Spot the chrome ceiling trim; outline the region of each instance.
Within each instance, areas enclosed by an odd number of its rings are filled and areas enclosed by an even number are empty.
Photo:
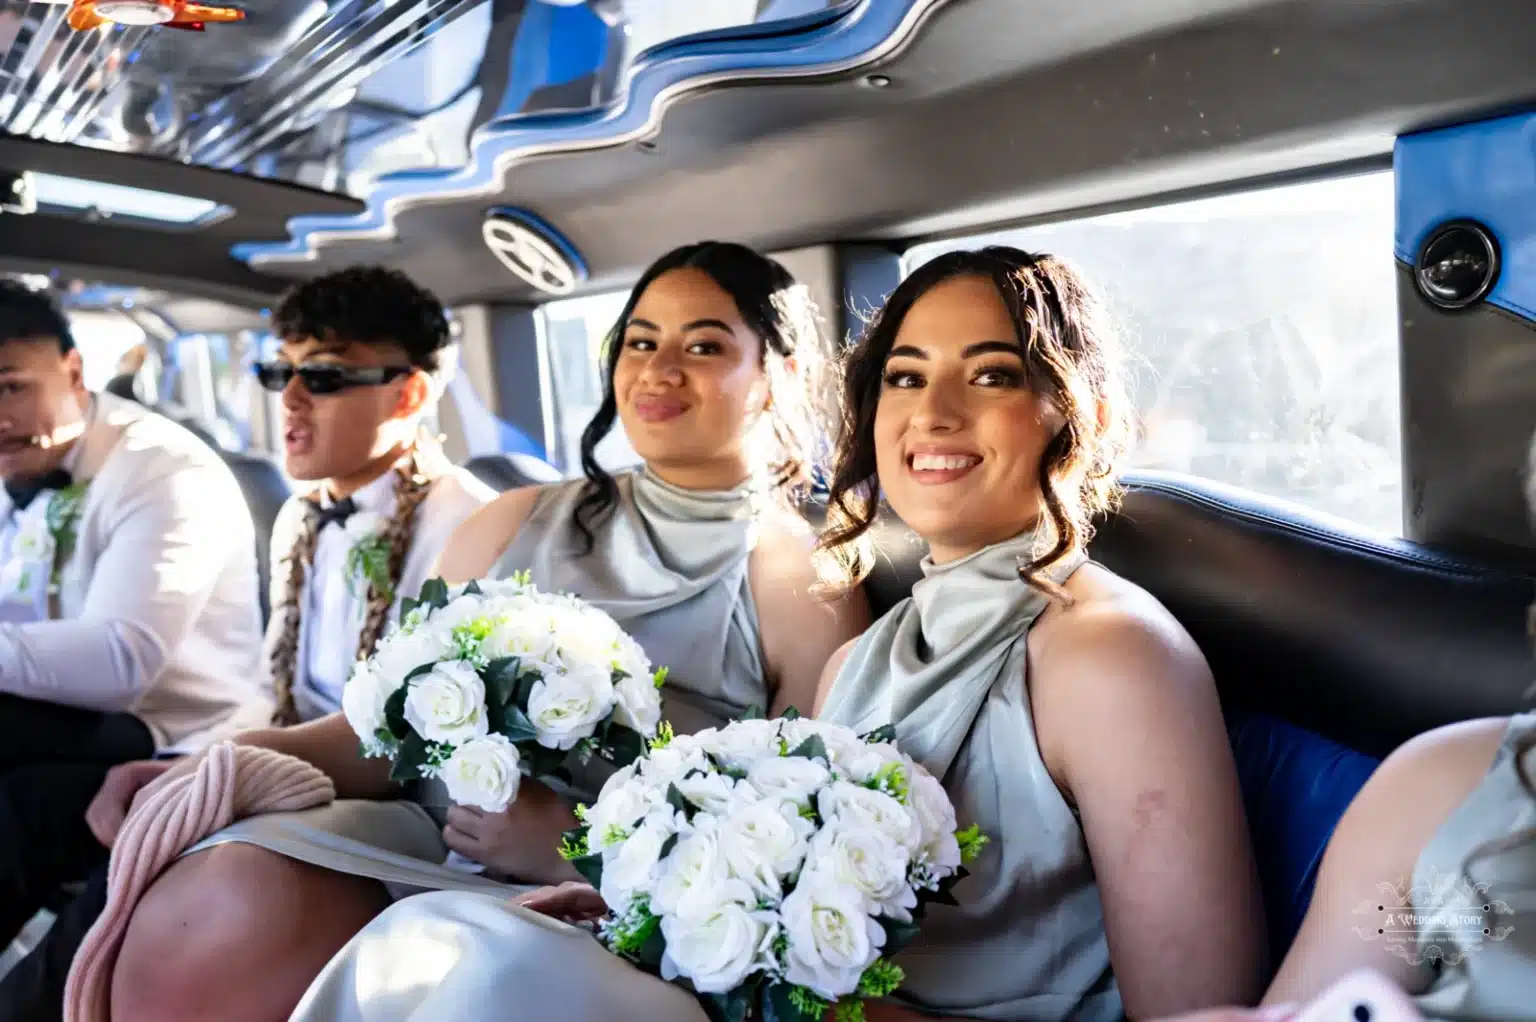
[[[396,219],[406,209],[468,201],[494,201],[504,193],[507,172],[519,163],[536,157],[616,148],[655,134],[668,108],[678,100],[722,85],[842,75],[891,59],[909,45],[925,22],[950,0],[865,0],[834,23],[788,51],[752,52],[711,40],[718,49],[690,47],[686,38],[663,45],[654,60],[642,59],[633,72],[621,105],[557,119],[527,118],[529,125],[512,118],[503,126],[491,124],[474,139],[470,164],[457,171],[404,172],[381,179],[369,202],[369,209],[356,217],[300,217],[291,222],[289,243],[235,246],[232,254],[255,268],[314,262],[321,247],[339,243],[393,240],[397,236]],[[865,40],[870,27],[880,30],[878,39]]]

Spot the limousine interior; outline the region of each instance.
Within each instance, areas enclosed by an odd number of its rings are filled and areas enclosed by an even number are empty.
[[[1383,754],[1437,724],[1528,707],[1536,668],[1526,615],[1536,596],[1536,542],[1521,491],[1536,408],[1536,24],[1529,0],[504,0],[263,0],[194,21],[179,0],[0,1],[0,270],[57,290],[69,306],[95,382],[166,410],[225,453],[264,532],[291,487],[271,458],[276,410],[248,370],[269,337],[264,312],[290,282],[358,262],[386,263],[412,274],[452,307],[463,355],[436,422],[454,454],[499,489],[576,475],[580,427],[601,396],[596,353],[629,284],[656,253],[704,237],[734,239],[779,255],[818,297],[831,333],[845,340],[906,271],[944,250],[994,239],[1071,258],[1106,285],[1136,347],[1139,441],[1124,507],[1100,524],[1092,555],[1158,595],[1195,637],[1211,663],[1227,706],[1259,852],[1276,961],[1304,911],[1318,855],[1338,815]],[[870,591],[879,612],[906,594],[922,550],[893,522]],[[599,455],[618,466],[631,454],[617,436]]]

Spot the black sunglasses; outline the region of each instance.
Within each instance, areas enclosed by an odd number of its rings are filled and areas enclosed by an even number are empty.
[[[328,395],[359,387],[378,386],[413,372],[413,366],[351,367],[328,364],[305,364],[297,366],[281,361],[255,363],[254,370],[261,387],[273,392],[282,392],[296,375],[311,395]]]

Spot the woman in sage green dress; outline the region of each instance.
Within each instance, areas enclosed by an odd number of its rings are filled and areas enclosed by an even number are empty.
[[[821,341],[809,294],[777,263],[739,245],[705,241],[665,254],[641,277],[608,342],[604,402],[582,437],[583,479],[505,493],[460,527],[443,552],[439,572],[451,582],[528,570],[541,588],[574,593],[609,612],[669,674],[663,695],[665,713],[680,732],[715,725],[751,706],[811,706],[826,657],[869,623],[863,592],[812,601],[814,534],[792,505],[810,477],[815,438],[810,408]],[[120,1022],[218,1018],[223,1022],[266,1022],[286,1015],[330,956],[394,898],[429,890],[483,890],[500,896],[576,875],[554,851],[560,832],[574,825],[572,801],[592,801],[604,777],[599,761],[578,774],[568,792],[526,780],[514,805],[499,815],[448,805],[427,786],[408,800],[388,784],[386,760],[360,761],[357,740],[340,715],[297,727],[248,734],[239,739],[305,758],[332,776],[340,798],[324,808],[244,819],[199,844],[157,881],[135,911],[114,974],[112,1017]],[[644,464],[613,476],[600,466],[595,450],[618,421]],[[485,868],[478,874],[448,862],[450,851]]]
[[[993,838],[955,893],[959,906],[932,908],[917,941],[895,959],[907,976],[896,1000],[868,1007],[871,1022],[933,1018],[1106,1022],[1251,1001],[1259,991],[1264,926],[1238,785],[1210,672],[1187,634],[1151,596],[1085,559],[1090,521],[1115,498],[1114,474],[1125,436],[1125,409],[1110,335],[1084,282],[1060,261],[1006,248],[944,256],[915,271],[895,292],[849,360],[826,547],[852,585],[872,563],[859,544],[877,512],[870,498],[877,491],[930,548],[914,593],[830,661],[818,694],[819,716],[862,729],[894,723],[899,743],[941,779],[962,820],[976,823]],[[611,956],[584,930],[561,920],[590,913],[591,891],[568,886],[508,904],[474,892],[437,893],[400,903],[376,919],[327,966],[292,1018],[301,1022],[397,1022],[490,1017],[509,1022],[700,1022],[704,1013],[688,994]]]

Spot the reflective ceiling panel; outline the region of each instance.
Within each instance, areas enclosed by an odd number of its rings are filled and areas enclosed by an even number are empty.
[[[804,17],[847,4],[844,0],[253,0],[238,5],[244,20],[193,30],[108,23],[80,32],[70,26],[90,0],[54,3],[0,0],[0,130],[7,134],[153,156],[367,198],[379,176],[405,170],[457,168],[468,160],[470,133],[493,118],[600,108],[621,98],[627,69],[642,52],[683,36]],[[178,0],[140,0],[152,13],[155,4],[174,5]]]

